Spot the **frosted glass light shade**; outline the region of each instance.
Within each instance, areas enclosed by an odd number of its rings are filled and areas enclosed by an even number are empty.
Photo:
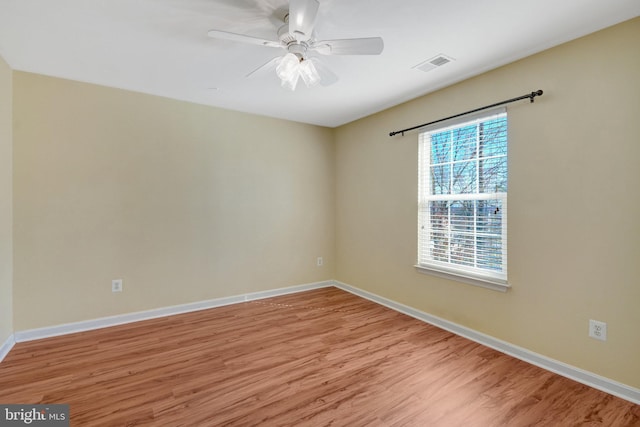
[[[299,68],[299,72],[301,76],[307,87],[311,87],[319,83],[320,77],[314,64],[309,60],[303,60],[300,64]]]
[[[287,53],[281,60],[276,68],[276,72],[278,76],[281,80],[292,80],[295,76],[299,74],[299,67],[300,62],[297,56],[291,53]]]
[[[294,91],[297,85],[300,76],[299,72],[296,72],[287,79],[282,79],[281,82],[281,86],[288,89],[292,91]]]

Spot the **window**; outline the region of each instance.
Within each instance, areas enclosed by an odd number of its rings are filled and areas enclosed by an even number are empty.
[[[424,271],[496,289],[506,290],[507,286],[507,113],[502,109],[472,119],[421,133],[419,139],[419,162],[418,269]]]

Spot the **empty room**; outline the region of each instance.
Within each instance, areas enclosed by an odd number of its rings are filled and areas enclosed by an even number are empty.
[[[640,426],[640,133],[640,3],[636,0],[503,1],[467,2],[352,0],[195,0],[90,1],[0,0],[0,425],[125,426]]]

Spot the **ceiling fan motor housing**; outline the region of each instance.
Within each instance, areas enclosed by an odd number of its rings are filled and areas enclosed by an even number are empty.
[[[308,44],[303,41],[298,41],[293,35],[289,33],[288,14],[285,18],[285,24],[281,26],[278,30],[278,37],[281,42],[288,52],[294,54],[298,57],[300,61],[306,59]]]
[[[294,43],[290,43],[287,47],[288,52],[293,54],[297,56],[300,61],[306,59],[307,47],[307,45],[303,42],[292,42]]]

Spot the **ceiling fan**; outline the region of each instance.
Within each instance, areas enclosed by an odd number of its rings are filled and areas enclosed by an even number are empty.
[[[215,29],[208,31],[208,36],[214,38],[275,48],[283,48],[287,53],[283,56],[275,58],[248,74],[249,76],[261,69],[276,65],[276,72],[281,81],[282,86],[294,91],[300,78],[309,87],[316,85],[323,79],[317,69],[316,65],[323,69],[322,64],[309,54],[315,52],[322,55],[378,55],[382,53],[384,46],[383,40],[379,37],[327,40],[316,40],[314,30],[319,4],[318,0],[290,0],[289,10],[284,19],[284,24],[277,31],[277,40],[269,40]],[[338,79],[334,74],[325,69],[324,85]]]

